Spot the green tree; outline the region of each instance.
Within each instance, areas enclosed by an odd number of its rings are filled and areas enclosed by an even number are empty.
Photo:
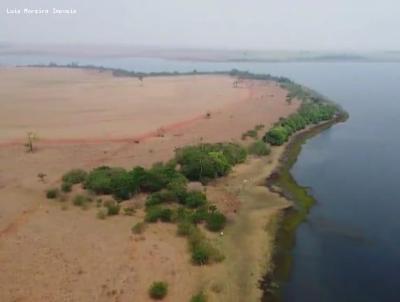
[[[267,132],[265,136],[265,140],[272,145],[281,145],[287,141],[288,137],[288,133],[286,128],[281,126],[275,126]]]

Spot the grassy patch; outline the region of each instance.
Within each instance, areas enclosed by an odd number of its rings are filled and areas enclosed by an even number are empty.
[[[88,197],[84,195],[79,194],[75,196],[73,200],[73,204],[76,206],[81,206],[81,207],[86,205],[89,201],[90,203],[90,198],[88,198]]]
[[[261,140],[260,140],[253,142],[248,148],[248,153],[253,155],[260,156],[264,156],[269,155],[271,151],[269,147],[266,143]]]
[[[72,184],[76,184],[84,182],[87,176],[87,172],[81,169],[74,169],[64,174],[62,178],[63,182]]]

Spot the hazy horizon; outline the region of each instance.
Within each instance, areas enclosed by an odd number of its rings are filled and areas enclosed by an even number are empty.
[[[392,0],[385,0],[378,2],[370,0],[356,0],[352,1],[340,0],[328,3],[317,0],[282,1],[278,3],[267,0],[234,1],[222,0],[204,0],[198,3],[181,0],[156,0],[143,2],[135,0],[118,0],[106,3],[90,0],[83,2],[76,0],[3,0],[0,6],[0,42],[16,44],[120,45],[125,46],[232,50],[301,51],[387,51],[400,49],[400,32],[396,30],[400,25],[400,21],[393,12],[400,11],[400,2]],[[24,8],[49,10],[48,14],[24,14]],[[76,13],[67,14],[53,13],[53,9],[70,9]],[[19,9],[21,14],[12,12]]]

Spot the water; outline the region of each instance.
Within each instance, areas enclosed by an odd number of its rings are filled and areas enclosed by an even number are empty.
[[[341,104],[350,113],[350,119],[345,123],[337,125],[312,139],[306,143],[292,172],[299,184],[310,187],[317,201],[308,218],[299,228],[296,235],[296,246],[293,252],[293,269],[288,283],[284,285],[284,301],[291,302],[335,302],[340,301],[385,302],[400,301],[400,182],[399,171],[400,141],[398,133],[400,129],[400,63],[221,63],[178,61],[143,58],[79,58],[28,56],[0,56],[0,65],[46,63],[53,61],[62,64],[75,62],[121,68],[139,71],[209,71],[237,69],[285,76],[315,89]]]
[[[400,141],[397,133],[400,128],[400,93],[397,86],[400,81],[400,64],[352,64],[342,66],[335,65],[321,73],[324,83],[320,83],[321,79],[310,81],[310,85],[331,97],[343,105],[350,112],[350,119],[344,124],[338,125],[307,142],[292,172],[296,180],[301,184],[312,188],[312,192],[318,202],[311,212],[306,223],[302,224],[297,232],[295,249],[293,253],[294,265],[291,277],[284,289],[284,301],[364,301],[400,301],[400,222],[398,214],[400,213],[399,168]]]

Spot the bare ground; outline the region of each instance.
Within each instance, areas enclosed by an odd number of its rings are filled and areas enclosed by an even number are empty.
[[[270,157],[262,159],[251,159],[246,163],[236,167],[230,175],[207,188],[207,197],[228,215],[230,222],[223,236],[208,234],[225,252],[226,260],[220,264],[204,267],[193,266],[190,261],[186,240],[176,236],[176,226],[168,224],[153,224],[141,235],[131,235],[131,226],[142,219],[143,212],[140,208],[134,216],[119,216],[102,220],[96,219],[96,206],[85,210],[72,206],[70,202],[48,201],[43,194],[48,187],[60,184],[60,177],[67,170],[77,167],[89,169],[99,165],[116,165],[130,168],[136,165],[148,166],[155,162],[171,158],[176,147],[201,142],[240,141],[241,134],[259,124],[264,124],[267,128],[280,117],[288,115],[297,109],[298,103],[288,104],[285,100],[286,92],[273,83],[257,81],[245,81],[240,88],[232,88],[233,78],[218,76],[197,76],[162,78],[145,78],[143,86],[133,78],[113,78],[110,74],[75,70],[53,69],[0,69],[0,301],[148,301],[147,287],[155,280],[168,281],[170,291],[165,301],[189,301],[191,295],[205,289],[212,301],[253,301],[258,299],[257,281],[268,265],[273,231],[273,216],[286,203],[263,187],[262,181],[276,165],[281,149],[275,149]],[[26,154],[23,145],[26,131],[36,131],[40,138],[33,154]],[[45,184],[39,181],[37,173],[46,173]],[[140,204],[140,196],[129,202]],[[206,118],[206,112],[210,112],[210,118]]]

